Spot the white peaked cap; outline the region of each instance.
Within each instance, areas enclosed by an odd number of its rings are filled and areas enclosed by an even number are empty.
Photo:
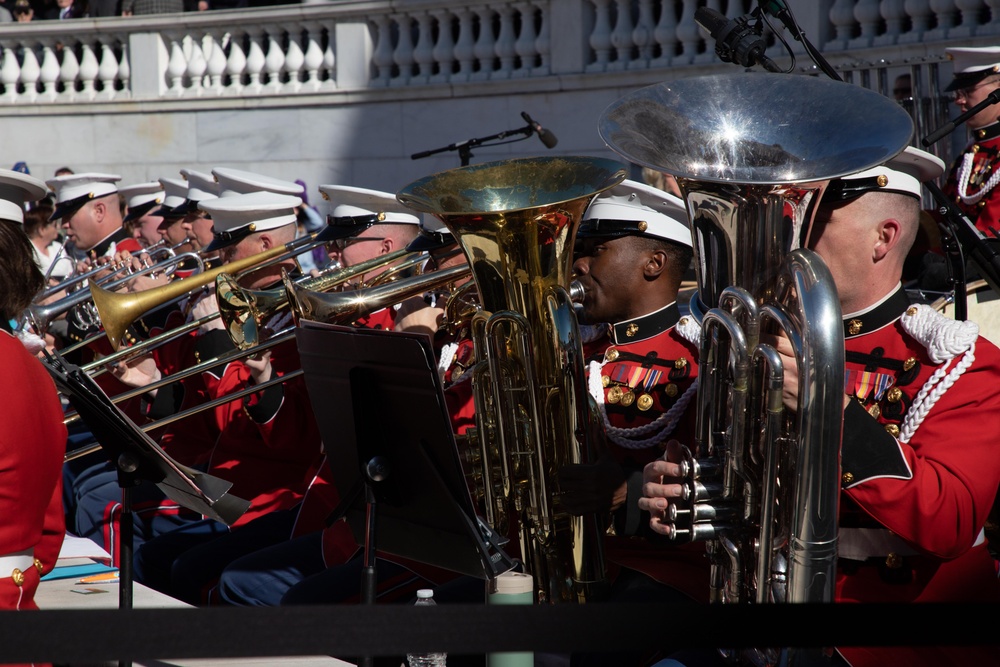
[[[26,202],[37,201],[46,195],[47,189],[43,181],[21,172],[4,169],[0,169],[0,219],[23,223]]]
[[[58,219],[71,215],[89,201],[109,195],[118,193],[117,182],[122,179],[118,174],[89,173],[71,174],[55,177],[46,181],[46,185],[56,193],[56,205],[50,220]]]
[[[626,180],[599,195],[592,202],[584,215],[581,230],[586,230],[586,235],[593,236],[631,234],[659,238],[688,246],[692,245],[690,226],[686,208],[683,200],[658,188],[631,180]],[[604,230],[614,230],[617,226],[619,231],[604,234]]]
[[[187,182],[188,186],[187,195],[188,200],[196,202],[218,197],[219,185],[216,181],[213,175],[198,171],[186,169],[181,169],[180,173]]]
[[[421,217],[397,200],[394,193],[342,185],[320,185],[319,190],[324,198],[334,206],[333,217],[368,215],[384,216],[378,224],[420,224]]]
[[[922,195],[922,183],[935,179],[944,173],[946,165],[941,159],[923,150],[910,146],[885,164],[839,179],[842,183],[833,182],[828,190],[833,197],[837,198],[836,192],[841,191],[840,199],[845,199],[871,191],[891,192],[910,195],[920,199]]]
[[[294,224],[297,219],[295,208],[302,204],[301,197],[268,192],[255,192],[211,199],[200,202],[198,207],[212,215],[214,238],[208,249],[214,250],[235,243],[250,234],[280,227],[287,224]]]
[[[303,194],[304,190],[303,186],[293,181],[282,180],[247,171],[229,168],[219,167],[212,170],[213,175],[219,186],[218,197],[225,197],[262,191],[280,194],[297,196]]]
[[[153,181],[151,182],[143,183],[126,186],[119,189],[120,194],[125,198],[127,206],[131,209],[136,208],[144,204],[155,203],[162,203],[164,195],[164,189],[159,181]]]
[[[162,178],[159,181],[163,188],[165,193],[163,204],[164,209],[172,209],[180,206],[186,203],[188,191],[188,182],[180,179]]]

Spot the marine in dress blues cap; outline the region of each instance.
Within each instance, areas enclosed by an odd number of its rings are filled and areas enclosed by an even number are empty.
[[[69,217],[88,202],[109,195],[118,193],[117,183],[121,180],[121,176],[112,174],[89,173],[71,174],[55,177],[46,181],[46,185],[56,193],[56,206],[49,220],[54,220]]]
[[[317,239],[324,242],[354,236],[375,224],[403,224],[420,225],[421,218],[396,199],[395,194],[381,191],[342,185],[320,185],[319,189],[324,199],[330,201],[334,207],[332,214],[327,217],[327,226],[318,234]]]
[[[219,186],[218,197],[225,197],[262,191],[295,196],[301,196],[304,191],[303,186],[293,181],[287,181],[247,171],[222,167],[212,169],[213,175]]]
[[[12,170],[0,170],[0,218],[23,225],[25,207],[25,203],[36,201],[44,197],[48,193],[44,182],[23,172]]]
[[[298,196],[259,191],[250,193],[204,200],[198,206],[212,216],[214,239],[205,250],[209,252],[235,244],[251,234],[277,228],[287,224],[294,224],[297,218],[295,209],[303,202]]]
[[[972,87],[990,75],[1000,73],[1000,47],[991,46],[987,47],[952,47],[944,49],[946,54],[953,64],[953,80],[945,90],[949,92]]]
[[[128,186],[120,188],[119,193],[126,199],[127,213],[123,219],[123,223],[141,218],[162,203],[165,195],[163,187],[158,180]]]
[[[578,238],[597,237],[642,236],[662,239],[690,247],[692,243],[689,220],[683,200],[658,188],[631,180],[626,180],[604,192],[592,201],[585,214],[577,233]]]
[[[945,163],[939,158],[923,150],[908,146],[905,150],[883,165],[831,181],[823,196],[823,202],[849,200],[871,191],[889,192],[907,195],[920,199],[922,195],[922,183],[938,178],[945,172]]]

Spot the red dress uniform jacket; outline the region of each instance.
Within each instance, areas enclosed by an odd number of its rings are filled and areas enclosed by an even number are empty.
[[[698,350],[699,327],[692,317],[680,318],[677,304],[670,304],[659,311],[605,328],[605,335],[584,346],[589,362],[588,374],[591,390],[607,419],[605,426],[613,454],[627,474],[627,500],[614,516],[615,536],[608,536],[606,556],[611,564],[637,570],[700,601],[707,601],[708,570],[703,547],[697,544],[671,545],[647,531],[649,516],[638,509],[637,502],[642,495],[642,470],[646,463],[661,457],[667,441],[693,442]],[[583,337],[591,338],[593,328],[584,328]],[[600,373],[600,380],[595,380],[594,373]]]
[[[5,332],[0,332],[0,358],[8,384],[6,395],[6,418],[0,421],[0,470],[5,481],[0,487],[0,511],[4,517],[0,528],[0,609],[37,609],[34,598],[41,573],[52,570],[65,532],[61,502],[61,475],[67,432],[62,422],[63,413],[54,383],[40,361],[26,350],[19,340]]]
[[[974,131],[974,140],[952,166],[945,184],[943,191],[987,237],[1000,236],[1000,166],[1000,122]]]
[[[966,323],[949,320],[927,306],[909,306],[901,288],[873,310],[845,318],[847,393],[855,398],[845,412],[842,458],[842,488],[836,593],[837,602],[1000,602],[1000,588],[994,563],[983,540],[983,527],[1000,483],[1000,351]],[[894,664],[921,665],[963,664],[968,665],[1000,664],[1000,650],[988,647],[898,648],[839,648],[854,667]]]

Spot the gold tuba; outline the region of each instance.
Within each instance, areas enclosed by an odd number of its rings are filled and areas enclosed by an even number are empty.
[[[904,149],[912,134],[912,122],[898,105],[877,93],[845,83],[795,75],[744,73],[683,79],[638,90],[613,103],[603,114],[599,130],[610,147],[631,161],[676,176],[692,221],[698,289],[691,309],[702,322],[696,443],[686,463],[686,506],[670,516],[677,539],[705,540],[712,567],[710,598],[717,603],[832,602],[834,598],[844,382],[844,344],[840,306],[832,275],[818,255],[804,248],[816,209],[829,180],[879,165]],[[785,414],[782,405],[783,367],[773,347],[757,343],[760,331],[786,333],[796,349],[800,392],[797,414]]]
[[[434,215],[445,223],[465,253],[476,284],[482,308],[472,318],[472,334],[479,361],[472,372],[483,482],[481,490],[487,522],[499,533],[510,536],[516,529],[522,560],[534,579],[538,602],[581,602],[601,596],[606,586],[603,552],[603,526],[596,516],[572,517],[558,508],[556,472],[564,464],[590,461],[596,420],[586,388],[578,327],[568,293],[576,230],[589,203],[596,195],[622,181],[627,173],[619,163],[594,157],[521,158],[450,170],[418,180],[397,193],[397,199],[413,209]]]

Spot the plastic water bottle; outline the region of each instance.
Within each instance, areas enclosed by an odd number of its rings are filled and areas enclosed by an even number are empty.
[[[441,653],[406,654],[408,667],[446,667],[446,653],[440,652]],[[417,591],[416,606],[437,606],[433,596],[433,590],[429,589],[421,589]]]

